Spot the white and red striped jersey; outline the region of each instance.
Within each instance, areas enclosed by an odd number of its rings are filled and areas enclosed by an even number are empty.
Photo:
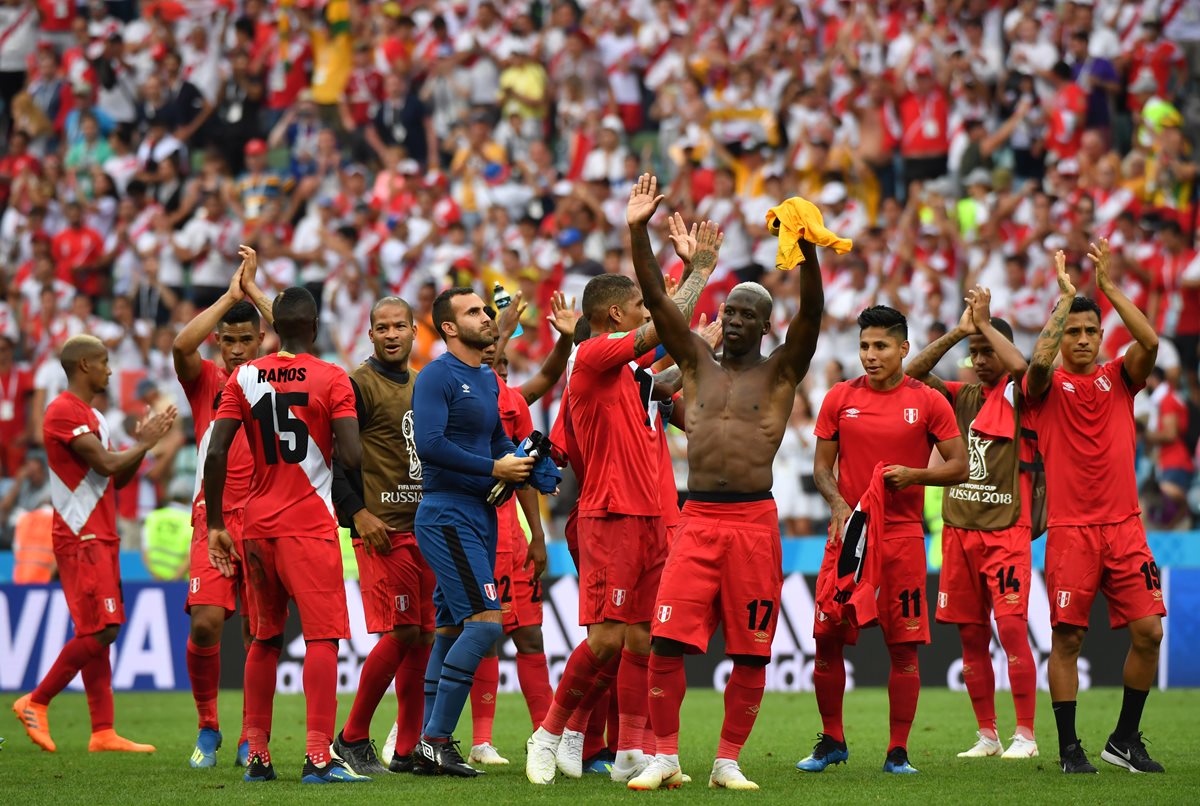
[[[193,381],[180,381],[192,413],[198,456],[193,502],[195,507],[202,507],[205,503],[203,486],[204,470],[204,459],[207,454],[213,422],[228,376],[227,372],[213,361],[204,359],[199,374]],[[249,490],[252,467],[252,462],[244,429],[236,434],[229,452],[227,478],[223,499],[223,509],[227,512],[239,510],[245,506]]]
[[[95,471],[70,446],[73,441],[88,434],[94,434],[107,451],[110,445],[108,425],[105,419],[87,403],[69,391],[64,391],[52,401],[45,414],[43,430],[51,487],[51,501],[54,512],[53,525],[53,543],[56,551],[70,551],[82,541],[94,539],[111,542],[117,542],[115,489],[111,484],[111,478]]]

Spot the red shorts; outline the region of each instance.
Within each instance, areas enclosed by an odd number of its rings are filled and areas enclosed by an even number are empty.
[[[70,613],[74,622],[76,635],[90,635],[100,632],[110,625],[125,623],[125,616],[120,576],[120,544],[117,540],[103,541],[95,538],[78,542],[66,551],[54,550],[60,580]]]
[[[361,541],[355,541],[354,548],[359,570],[359,581],[366,625],[370,633],[387,633],[400,626],[418,625],[424,633],[432,633],[435,629],[435,615],[433,605],[433,591],[436,585],[434,573],[420,552],[412,533],[389,532],[392,548],[388,554],[367,554]]]
[[[500,597],[505,633],[509,634],[521,627],[540,626],[543,622],[541,581],[533,576],[534,570],[532,565],[527,569],[523,567],[526,555],[512,552],[508,554],[497,554],[497,584]],[[507,572],[503,574],[504,566],[507,562]]]
[[[943,530],[943,562],[940,577],[936,616],[937,621],[946,623],[989,624],[992,610],[997,617],[1014,616],[1027,619],[1029,590],[1031,579],[1031,544],[1029,527],[1016,526],[996,531],[967,530],[947,525]]]
[[[234,577],[226,577],[211,565],[208,553],[208,529],[206,519],[206,510],[203,505],[197,505],[193,513],[193,535],[190,552],[189,591],[185,606],[187,613],[194,606],[213,606],[225,608],[227,619],[236,611],[240,599],[244,615],[250,616],[248,593],[245,586],[244,564],[238,564],[238,574]],[[225,513],[226,527],[234,541],[236,553],[244,558],[243,527],[245,511],[240,509]]]
[[[299,613],[303,637],[308,640],[349,638],[349,625],[339,541],[297,537],[248,539],[244,540],[244,560],[247,570],[252,608],[255,618],[250,624],[255,637],[270,638],[283,634],[287,616],[289,599],[294,599]]]
[[[783,582],[781,542],[775,501],[770,499],[735,503],[706,503],[689,500],[685,505],[663,571],[651,628],[652,636],[678,641],[694,652],[704,652],[719,621],[722,625],[727,654],[769,657],[779,615],[780,596]]]
[[[1092,604],[1097,593],[1102,591],[1108,603],[1110,625],[1114,630],[1146,616],[1165,616],[1166,612],[1159,571],[1147,543],[1145,532],[1139,516],[1135,515],[1118,524],[1049,527],[1047,537],[1045,569],[1047,591],[1050,601],[1052,626],[1063,624],[1087,628]]]
[[[929,603],[926,590],[927,572],[924,537],[918,525],[888,526],[893,533],[883,540],[877,598],[879,621],[886,644],[913,642],[927,644],[930,640]],[[835,624],[818,609],[814,626],[814,637],[838,637],[848,644],[857,644],[859,629],[848,623]],[[818,579],[818,590],[827,574],[835,574],[839,548],[828,540]]]
[[[577,525],[580,572],[579,624],[583,626],[600,623],[607,620],[633,624],[650,622],[666,556],[665,531],[660,517],[616,515],[593,517],[580,515]]]

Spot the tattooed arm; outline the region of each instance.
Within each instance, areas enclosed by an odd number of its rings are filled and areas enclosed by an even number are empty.
[[[923,383],[949,399],[949,391],[942,380],[931,372],[951,348],[963,339],[978,332],[972,314],[972,309],[968,305],[956,327],[928,346],[909,362],[905,370],[905,374]]]
[[[1060,291],[1060,297],[1047,324],[1039,336],[1034,349],[1031,362],[1025,380],[1027,397],[1033,401],[1042,398],[1048,391],[1052,375],[1054,359],[1060,348],[1066,323],[1076,290],[1066,272],[1064,254],[1060,249],[1055,256],[1056,266]]]

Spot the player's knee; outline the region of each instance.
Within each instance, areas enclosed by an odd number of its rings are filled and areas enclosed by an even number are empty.
[[[600,625],[594,625],[587,638],[588,645],[592,652],[599,661],[605,663],[620,652],[625,645],[625,625],[612,622],[606,622]]]
[[[114,643],[119,633],[119,625],[113,625],[109,625],[102,630],[95,634],[96,639],[103,645],[108,646]]]
[[[1083,629],[1077,627],[1064,625],[1054,628],[1052,636],[1052,653],[1064,657],[1077,657],[1081,650],[1085,633]]]
[[[1156,617],[1135,621],[1129,625],[1133,650],[1143,653],[1157,653],[1161,644],[1163,636],[1163,631],[1161,620]]]
[[[770,657],[734,654],[728,655],[733,662],[735,667],[743,667],[751,669],[765,669],[770,661]]]
[[[651,652],[655,655],[662,657],[680,657],[684,654],[685,648],[681,642],[669,638],[654,637],[651,642]]]
[[[278,635],[265,637],[256,637],[252,640],[254,644],[260,644],[276,651],[281,651],[284,644],[284,637],[282,633]]]
[[[540,654],[544,652],[544,644],[542,632],[538,627],[531,626],[519,628],[513,632],[512,636],[515,647],[519,654]]]
[[[191,616],[190,629],[190,637],[193,643],[198,646],[207,647],[213,646],[219,643],[224,625],[224,609],[212,608],[193,608]]]
[[[423,636],[418,625],[405,625],[394,628],[390,633],[398,643],[405,646],[411,646],[416,645],[422,640]],[[429,633],[430,639],[431,641],[433,633]]]
[[[473,635],[473,640],[480,646],[486,645],[487,649],[483,656],[488,657],[494,656],[496,642],[503,637],[503,628],[502,623],[490,619],[473,617],[464,624],[462,636],[465,640],[469,633]]]

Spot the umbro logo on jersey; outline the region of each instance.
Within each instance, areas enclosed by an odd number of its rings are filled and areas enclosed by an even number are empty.
[[[844,414],[847,419],[857,419],[861,411],[855,408],[850,408],[845,411]]]
[[[462,391],[465,393],[470,393],[470,389],[469,385],[465,384],[462,384]]]
[[[613,589],[611,597],[613,604],[618,607],[622,606],[625,602],[627,598],[627,591],[624,589]]]
[[[1111,387],[1111,384],[1107,377],[1102,376],[1096,380],[1096,387],[1100,389],[1101,391],[1106,392],[1110,391]]]
[[[1062,384],[1062,389],[1067,392],[1075,393],[1075,389],[1074,385],[1070,382],[1063,381]]]
[[[905,422],[909,424],[915,424],[919,418],[919,410],[916,408],[905,408],[903,413]]]

